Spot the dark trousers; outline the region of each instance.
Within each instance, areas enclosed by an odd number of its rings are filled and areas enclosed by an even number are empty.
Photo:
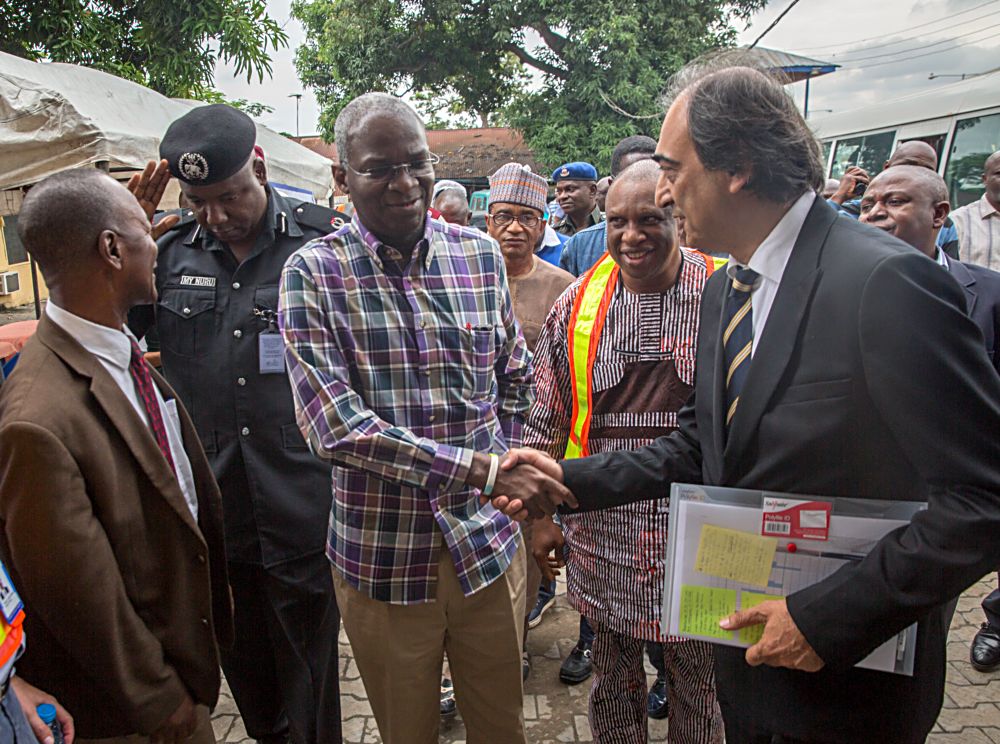
[[[1000,628],[1000,589],[995,589],[983,600],[982,607],[985,613],[988,623],[996,628]]]
[[[269,744],[290,740],[294,744],[341,744],[338,649],[339,615],[334,595],[329,563],[325,555],[321,553],[291,561],[269,569],[253,564],[229,563],[229,578],[234,600],[235,640],[232,649],[222,649],[222,667],[250,737]]]

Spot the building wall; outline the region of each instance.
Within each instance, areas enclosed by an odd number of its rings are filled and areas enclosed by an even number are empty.
[[[0,307],[12,308],[32,303],[34,299],[32,289],[30,262],[24,261],[12,265],[8,262],[7,249],[3,231],[4,223],[4,218],[0,215],[0,273],[5,273],[9,271],[14,271],[18,273],[20,282],[20,289],[15,293],[8,295],[0,295]],[[39,272],[39,294],[41,299],[47,299],[49,293]]]

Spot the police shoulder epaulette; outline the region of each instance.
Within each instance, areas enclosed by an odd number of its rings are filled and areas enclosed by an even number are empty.
[[[343,225],[346,220],[343,213],[320,205],[308,203],[298,203],[293,209],[295,222],[302,226],[306,226],[329,233]]]

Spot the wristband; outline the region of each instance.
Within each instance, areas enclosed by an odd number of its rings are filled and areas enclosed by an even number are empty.
[[[489,497],[493,491],[499,467],[499,459],[497,455],[493,453],[489,453],[490,465],[487,480],[482,491],[483,495]]]

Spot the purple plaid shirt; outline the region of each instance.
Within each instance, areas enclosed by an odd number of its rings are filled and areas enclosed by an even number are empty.
[[[489,505],[479,506],[478,491],[465,485],[474,452],[501,452],[520,443],[523,421],[532,399],[530,356],[512,311],[503,260],[496,243],[478,231],[430,219],[409,263],[400,269],[390,258],[395,255],[355,218],[333,234],[305,245],[288,260],[282,275],[279,318],[299,425],[313,452],[332,461],[333,496],[327,552],[335,568],[346,581],[375,600],[404,604],[432,601],[436,596],[437,562],[443,536],[466,596],[487,586],[503,574],[518,549],[518,526]]]

